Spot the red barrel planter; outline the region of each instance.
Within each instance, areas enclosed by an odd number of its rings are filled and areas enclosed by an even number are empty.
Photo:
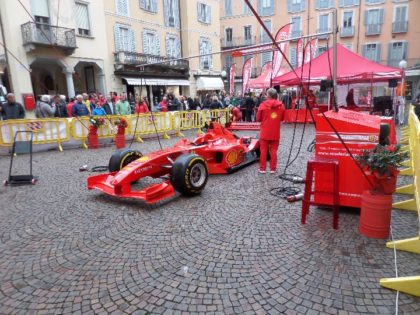
[[[125,148],[126,144],[125,139],[125,127],[118,126],[117,135],[116,133],[115,140],[115,144],[117,149],[120,149]]]
[[[99,140],[97,132],[97,128],[93,126],[92,125],[89,129],[89,132],[87,137],[88,141],[88,145],[90,149],[95,149],[99,148]]]
[[[367,237],[383,239],[388,238],[390,230],[391,215],[392,207],[392,194],[377,194],[373,193],[369,190],[365,190],[362,195],[361,202],[361,210],[360,219],[359,232]]]

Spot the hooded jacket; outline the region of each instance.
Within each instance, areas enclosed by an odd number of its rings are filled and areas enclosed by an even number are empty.
[[[273,99],[268,99],[259,105],[256,120],[261,123],[260,132],[260,139],[265,140],[280,140],[280,124],[284,117],[285,110],[283,105],[280,101]]]

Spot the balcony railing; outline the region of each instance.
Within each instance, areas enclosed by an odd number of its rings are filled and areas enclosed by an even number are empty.
[[[154,63],[159,63],[153,66],[169,67],[173,69],[184,70],[189,70],[189,60],[177,60],[171,61],[171,58],[161,56],[146,54],[134,52],[115,52],[114,55],[116,64],[129,65],[133,65],[135,66],[140,65],[144,65]]]
[[[381,24],[367,24],[366,27],[366,35],[380,35],[381,31]]]
[[[317,29],[317,33],[324,33],[329,32],[332,30],[328,28],[323,28],[321,29]],[[324,35],[319,35],[317,36],[319,40],[320,39],[327,39],[329,35],[327,34],[322,34]]]
[[[21,26],[22,36],[24,45],[33,45],[54,46],[68,50],[72,52],[77,48],[76,43],[75,29],[66,28],[31,22],[27,22]]]
[[[408,21],[397,21],[392,24],[392,33],[406,33],[408,29]]]
[[[221,47],[223,48],[227,48],[243,46],[258,44],[259,40],[257,36],[252,36],[251,38],[239,37],[234,37],[229,39],[225,38],[221,38]]]
[[[290,34],[290,38],[297,38],[302,36],[302,31],[300,30],[292,30]]]
[[[353,37],[354,35],[354,26],[350,26],[346,27],[342,27],[341,30],[340,36],[343,37]]]

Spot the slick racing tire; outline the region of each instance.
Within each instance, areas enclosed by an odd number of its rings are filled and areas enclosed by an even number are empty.
[[[175,190],[186,196],[194,196],[200,194],[204,188],[207,182],[208,176],[208,171],[206,162],[203,158],[195,154],[183,154],[177,158],[173,165],[171,172],[171,182]]]
[[[379,144],[382,145],[389,145],[390,143],[389,139],[390,133],[390,125],[386,123],[381,123],[380,125],[379,140]]]
[[[110,172],[115,172],[119,171],[127,165],[136,160],[142,157],[144,155],[139,151],[134,150],[127,148],[116,151],[110,158],[108,167]]]

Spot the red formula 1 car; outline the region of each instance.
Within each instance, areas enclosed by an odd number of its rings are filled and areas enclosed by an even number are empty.
[[[259,140],[249,137],[238,137],[217,123],[211,122],[205,134],[199,136],[193,141],[182,139],[172,147],[151,153],[144,156],[138,151],[127,149],[120,150],[113,154],[109,162],[109,173],[89,177],[87,181],[88,189],[97,189],[110,195],[118,197],[139,199],[151,204],[175,195],[176,191],[184,195],[191,196],[199,194],[205,187],[209,174],[228,174],[259,159]],[[146,177],[159,178],[166,178],[163,182],[151,185],[140,190],[132,190],[132,183]]]

